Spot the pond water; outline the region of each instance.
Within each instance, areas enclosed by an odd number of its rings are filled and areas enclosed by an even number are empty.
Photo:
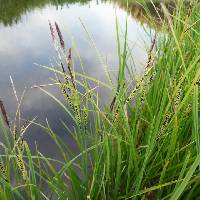
[[[73,41],[75,42],[80,54],[87,74],[106,82],[105,73],[95,50],[91,45],[86,33],[80,21],[81,20],[93,38],[98,49],[101,53],[104,61],[115,78],[116,73],[118,69],[118,64],[116,30],[116,16],[118,17],[121,36],[125,30],[126,18],[128,14],[128,31],[129,45],[135,64],[135,69],[136,73],[141,73],[145,62],[147,58],[147,50],[150,44],[150,36],[151,30],[145,22],[144,18],[132,4],[131,12],[127,12],[122,3],[117,1],[64,1],[57,2],[48,0],[44,1],[22,1],[0,0],[0,37],[1,41],[0,46],[0,96],[3,100],[11,121],[16,110],[16,101],[12,89],[9,76],[11,76],[15,84],[18,95],[22,94],[25,87],[27,87],[22,107],[22,118],[30,120],[37,115],[37,121],[45,123],[46,117],[53,130],[65,140],[71,149],[75,149],[75,145],[62,127],[60,118],[69,124],[68,119],[62,109],[43,93],[37,89],[31,89],[31,86],[49,83],[51,78],[55,76],[47,70],[41,68],[33,63],[50,66],[56,55],[51,39],[49,29],[48,20],[55,21],[58,23],[63,33],[67,48],[72,47],[73,52]],[[53,156],[57,156],[57,150],[53,148],[53,143],[41,129],[35,127],[26,132],[26,137],[30,145],[34,148],[36,140],[39,150],[46,154]],[[59,98],[60,94],[54,86],[47,89]],[[102,90],[100,94],[107,102],[110,92]],[[75,57],[75,67],[76,71],[80,71],[80,61]]]

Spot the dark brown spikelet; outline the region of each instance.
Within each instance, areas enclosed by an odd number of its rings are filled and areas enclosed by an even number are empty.
[[[0,98],[0,107],[3,118],[8,127],[10,128],[9,120],[8,119],[5,107],[4,106],[3,102]]]
[[[152,191],[153,192],[149,192],[145,194],[146,198],[146,199],[151,200],[157,199],[156,198],[156,192]]]
[[[71,48],[69,48],[67,61],[67,65],[71,80],[72,84],[74,88],[75,90],[76,88],[76,86],[73,73],[72,68],[72,55]]]
[[[151,67],[151,66],[153,63],[153,51],[156,44],[157,34],[156,32],[151,43],[150,49],[148,55],[149,53],[148,58],[148,60],[146,64],[145,69]]]
[[[52,25],[50,21],[49,20],[49,25],[51,34],[52,40],[55,41],[55,33]]]
[[[110,111],[113,112],[116,100],[116,96],[115,95],[110,105]]]
[[[65,50],[65,45],[63,37],[59,27],[57,23],[55,21],[55,25],[57,33],[59,37],[60,43],[63,50]]]
[[[61,66],[63,74],[64,74],[65,84],[69,84],[69,80],[66,73],[65,69],[62,62],[61,61]]]

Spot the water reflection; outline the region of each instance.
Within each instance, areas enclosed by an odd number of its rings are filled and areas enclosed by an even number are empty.
[[[11,0],[3,1],[5,0],[0,0],[0,22],[4,25],[12,25],[15,23],[17,23],[22,20],[24,14],[28,13],[27,14],[36,9],[42,9],[46,7],[47,6],[54,6],[58,8],[60,8],[64,6],[70,6],[70,5],[78,3],[80,5],[87,4],[87,3],[92,0],[42,0],[38,1],[28,0],[23,0],[15,1]],[[106,2],[110,1],[109,2],[118,6],[124,9],[131,14],[131,15],[142,23],[148,23],[148,24],[153,20],[155,24],[159,24],[160,23],[160,19],[163,18],[163,14],[161,8],[160,1],[155,1],[152,5],[152,1],[146,1],[145,4],[145,9],[142,4],[137,2],[138,1],[129,1],[128,5],[127,7],[127,2],[123,0],[103,0]],[[165,5],[171,13],[175,9],[175,5],[174,1],[166,1]],[[96,1],[96,4],[101,4],[101,1]]]
[[[161,8],[161,1],[148,1],[144,3],[144,6],[140,3],[136,1],[129,1],[128,6],[126,1],[118,0],[109,0],[111,1],[115,4],[121,8],[126,10],[129,14],[130,13],[133,18],[138,20],[141,24],[148,24],[149,26],[153,26],[154,28],[158,30],[160,28],[162,20],[164,19],[164,14]],[[168,0],[170,1],[163,2],[170,13],[172,13],[175,9],[175,2],[172,0],[173,1]]]
[[[11,25],[20,21],[21,21],[23,15],[32,11],[39,8],[41,9],[45,7],[47,5],[59,6],[71,4],[78,2],[83,4],[84,3],[88,1],[86,0],[39,0],[35,1],[31,0],[17,0],[19,1],[13,0],[0,0],[0,22],[1,22],[5,25]]]
[[[111,2],[98,2],[92,1],[81,3],[76,3],[72,1],[65,4],[66,1],[55,1],[51,0],[41,1],[30,1],[26,0],[22,1],[0,0],[0,20],[2,23],[0,26],[0,36],[1,40],[0,51],[0,95],[3,99],[11,119],[14,115],[16,105],[9,79],[10,74],[16,85],[18,94],[21,94],[24,88],[27,87],[27,91],[24,100],[22,113],[24,118],[31,119],[38,115],[38,120],[44,122],[47,118],[53,129],[70,145],[72,149],[75,149],[75,145],[72,140],[61,126],[60,118],[68,124],[72,126],[70,120],[58,105],[55,104],[51,99],[41,92],[36,89],[30,89],[32,85],[38,85],[50,82],[49,78],[53,76],[53,74],[32,64],[36,62],[42,65],[50,65],[52,59],[56,56],[49,33],[48,20],[54,21],[58,22],[63,32],[67,47],[73,47],[73,41],[75,41],[82,59],[86,73],[103,81],[106,81],[105,74],[95,51],[92,47],[80,22],[80,17],[96,42],[97,47],[102,54],[104,62],[108,65],[110,71],[117,71],[118,63],[115,25],[116,13],[118,17],[120,26],[120,32],[123,33],[127,14],[125,10],[117,7]],[[151,42],[149,37],[150,29],[143,27],[133,18],[129,15],[128,20],[129,28],[128,26],[129,47],[132,51],[133,58],[135,62],[135,70],[140,73],[146,60],[146,50]],[[47,154],[57,156],[57,151],[52,147],[52,143],[46,135],[38,128],[34,128],[27,133],[27,139],[32,147],[34,147],[36,139],[39,149]],[[104,100],[106,102],[110,98],[110,91],[102,89],[100,91]],[[59,98],[61,96],[55,87],[49,87],[48,90],[53,93]],[[76,71],[80,71],[80,63],[75,54],[75,67]]]

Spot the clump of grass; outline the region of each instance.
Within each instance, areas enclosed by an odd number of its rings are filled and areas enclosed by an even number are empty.
[[[168,30],[168,34],[161,37],[153,38],[149,51],[149,57],[146,64],[145,74],[130,88],[126,82],[125,71],[127,67],[127,31],[123,48],[121,48],[118,29],[118,22],[116,22],[119,63],[118,85],[114,88],[110,85],[101,82],[83,74],[75,73],[73,66],[72,51],[67,52],[61,31],[56,22],[56,30],[58,34],[59,44],[53,27],[50,22],[50,28],[53,41],[58,57],[60,66],[56,69],[45,67],[54,72],[56,78],[55,83],[64,95],[65,103],[48,92],[42,87],[38,87],[58,103],[72,119],[75,125],[72,130],[63,122],[66,131],[72,135],[80,150],[79,154],[75,155],[71,152],[63,141],[54,133],[49,124],[45,126],[32,122],[44,129],[57,145],[64,160],[58,160],[46,157],[37,150],[37,155],[32,155],[27,143],[24,141],[24,148],[19,151],[20,138],[13,148],[7,139],[7,145],[3,145],[4,155],[0,156],[5,160],[1,163],[4,167],[2,171],[6,175],[7,181],[0,177],[0,196],[11,200],[15,195],[19,198],[50,199],[171,199],[198,199],[200,195],[200,173],[199,169],[200,161],[199,116],[199,83],[200,71],[199,67],[200,53],[199,48],[200,44],[199,35],[200,31],[199,16],[198,12],[200,5],[197,1],[192,1],[190,6],[191,12],[186,12],[188,6],[179,1],[177,8],[172,16],[162,3],[161,6],[166,18],[163,22],[163,29]],[[102,87],[110,88],[114,94],[114,99],[111,104],[103,108],[99,106],[100,99],[96,88],[91,88],[89,81],[97,83]],[[20,174],[16,162],[18,153],[24,164],[18,164],[22,169]],[[8,134],[13,129],[6,130],[1,120],[1,130]],[[14,172],[15,185],[11,179],[11,172]],[[79,87],[84,88],[81,93]],[[21,173],[25,180],[21,179]]]

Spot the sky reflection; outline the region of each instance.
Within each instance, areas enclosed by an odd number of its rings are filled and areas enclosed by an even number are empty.
[[[71,138],[67,136],[66,131],[61,128],[60,118],[70,125],[70,120],[58,105],[57,105],[48,97],[42,92],[35,89],[30,89],[30,86],[44,84],[50,82],[50,77],[54,77],[53,74],[33,64],[34,63],[50,66],[51,61],[56,55],[51,40],[49,31],[48,20],[57,21],[63,33],[67,48],[72,47],[72,41],[75,41],[84,64],[84,68],[88,75],[106,82],[105,74],[94,48],[92,47],[80,22],[80,18],[94,39],[97,47],[101,53],[104,61],[109,66],[109,70],[113,72],[114,77],[118,69],[118,62],[115,23],[117,15],[119,20],[120,28],[120,32],[123,33],[125,29],[125,24],[127,13],[111,3],[97,3],[93,1],[83,5],[78,3],[71,5],[59,7],[47,5],[43,8],[32,10],[23,15],[20,22],[11,26],[6,26],[0,25],[0,36],[1,40],[0,51],[0,96],[4,101],[11,119],[14,114],[16,105],[9,78],[11,74],[16,86],[18,92],[20,95],[26,86],[27,90],[23,104],[23,118],[30,119],[37,115],[39,121],[45,122],[46,117],[53,129],[71,145],[71,149],[76,147],[71,141]],[[132,51],[133,56],[137,73],[141,73],[147,56],[146,50],[150,43],[150,39],[142,26],[134,19],[128,15],[128,30],[129,46]],[[41,129],[35,128],[26,136],[33,147],[36,139],[39,145],[46,154],[57,154],[52,152],[52,148],[50,140],[42,133]],[[110,98],[110,91],[101,88],[101,94],[105,101]],[[51,87],[48,89],[60,98],[60,94],[55,87]],[[75,65],[75,69],[80,72],[80,63],[76,57]]]

